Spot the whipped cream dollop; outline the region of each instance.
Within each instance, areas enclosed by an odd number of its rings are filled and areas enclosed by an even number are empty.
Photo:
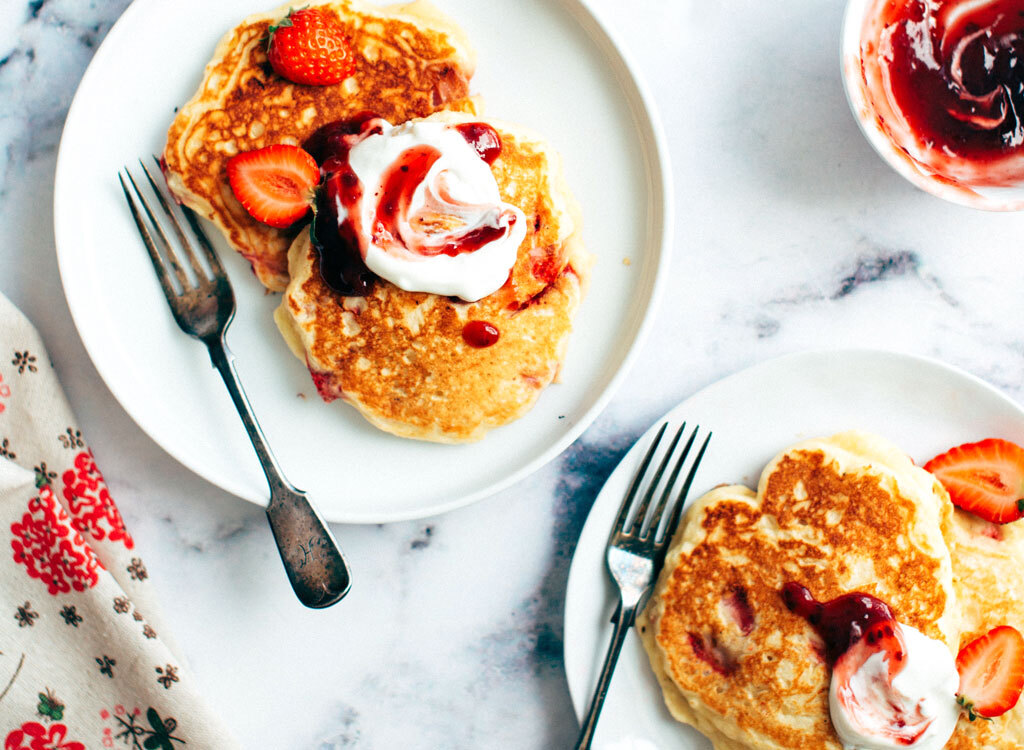
[[[518,248],[526,234],[526,219],[521,209],[503,202],[491,168],[458,130],[441,122],[417,121],[394,127],[382,120],[374,120],[366,135],[351,147],[348,156],[349,166],[363,188],[359,201],[348,208],[348,219],[355,231],[366,267],[404,290],[456,296],[471,302],[493,293],[505,283],[517,257]]]
[[[846,657],[856,658],[857,651],[853,649],[838,660],[833,670],[829,698],[832,723],[846,750],[894,750],[907,747],[922,750],[940,750],[953,733],[960,713],[955,697],[960,683],[955,661],[944,643],[930,638],[911,626],[897,623],[897,630],[903,642],[905,657],[900,665],[890,665],[887,651],[875,650],[860,664],[843,663]]]

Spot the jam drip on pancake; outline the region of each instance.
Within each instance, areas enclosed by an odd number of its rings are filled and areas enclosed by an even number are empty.
[[[790,581],[783,587],[782,596],[788,609],[808,621],[825,642],[826,658],[831,666],[864,636],[881,624],[895,626],[896,620],[889,606],[880,600],[868,594],[858,592],[844,595],[824,603],[817,601],[805,586]]]
[[[319,255],[321,277],[330,288],[345,296],[365,296],[371,290],[376,277],[366,266],[361,255],[356,228],[346,221],[351,207],[357,204],[362,196],[362,186],[348,163],[348,153],[351,146],[360,136],[373,131],[372,122],[379,118],[373,113],[365,112],[348,119],[339,120],[322,126],[305,142],[304,147],[320,164],[323,187],[318,193],[316,215],[311,236]]]
[[[367,234],[360,224],[358,206],[364,195],[363,187],[349,163],[349,152],[354,145],[368,136],[382,132],[377,115],[366,111],[354,117],[327,124],[316,131],[303,146],[321,165],[323,185],[317,200],[317,216],[311,236],[319,254],[321,278],[330,288],[345,296],[366,296],[378,277],[366,267],[359,237]],[[478,208],[458,201],[448,191],[442,174],[435,185],[428,186],[429,202],[424,211],[409,215],[413,195],[439,157],[439,152],[426,145],[406,150],[390,167],[384,177],[375,213],[374,240],[397,253],[409,253],[423,257],[442,254],[451,256],[474,251],[502,236],[517,219],[514,215],[500,214],[492,223],[450,233],[448,241],[437,243],[430,225],[433,220],[456,217],[465,210]],[[489,125],[482,123],[466,123],[454,127],[487,164],[493,163],[502,152],[500,135]]]
[[[889,97],[916,137],[951,158],[962,157],[981,162],[997,160],[1024,144],[1024,0],[890,0],[883,9],[883,28],[878,52]]]
[[[906,686],[897,686],[894,682],[907,665],[906,635],[888,605],[871,595],[858,592],[844,595],[823,603],[816,600],[807,588],[791,581],[782,588],[783,600],[790,610],[806,619],[824,640],[827,660],[833,669],[830,702],[833,723],[837,721],[836,710],[841,712],[846,731],[851,730],[859,737],[879,738],[896,745],[912,747],[923,739],[935,721],[934,710],[928,710],[925,697],[905,694]],[[845,745],[850,747],[849,738],[841,733]]]
[[[488,322],[480,320],[474,320],[469,322],[463,327],[462,334],[463,340],[469,345],[475,348],[485,348],[491,346],[497,342],[500,336],[499,328]]]
[[[484,123],[465,123],[454,127],[474,149],[487,164],[492,164],[500,156],[502,149],[502,144],[500,136],[495,129]]]

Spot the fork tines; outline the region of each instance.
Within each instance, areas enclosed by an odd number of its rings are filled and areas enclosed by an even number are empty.
[[[656,470],[652,473],[648,471],[657,454],[668,427],[667,422],[662,424],[652,441],[636,473],[613,526],[606,552],[606,563],[610,574],[618,588],[618,605],[612,618],[614,624],[613,633],[598,680],[597,686],[576,744],[576,750],[590,750],[598,718],[610,683],[612,673],[628,631],[635,624],[637,615],[644,605],[661,570],[671,538],[678,523],[686,497],[711,436],[710,431],[700,447],[681,486],[676,491],[676,484],[697,437],[698,427],[692,431],[681,450],[677,449],[687,425],[683,422],[663,452]],[[640,502],[635,502],[637,494],[644,491]],[[658,498],[652,510],[651,500]]]
[[[685,421],[677,429],[667,447],[662,452],[660,463],[653,475],[648,478],[648,469],[657,454],[668,426],[667,422],[662,424],[651,443],[631,485],[614,528],[645,541],[650,541],[659,546],[665,543],[677,524],[690,488],[711,436],[709,431],[700,446],[681,487],[676,490],[676,483],[693,446],[700,428],[695,426],[681,450],[676,450],[687,426]],[[634,510],[634,499],[642,489],[644,494]],[[651,501],[659,493],[658,499],[652,510]],[[663,475],[671,464],[672,467],[667,478]],[[668,513],[667,521],[662,523],[666,509]]]
[[[180,252],[175,249],[153,211],[143,192],[126,166],[118,175],[124,194],[165,293],[169,299],[210,280],[227,277],[208,239],[193,214],[187,207],[181,206],[180,211],[188,222],[195,238],[194,243],[183,229],[173,208],[144,162],[138,160],[146,179],[177,239]],[[191,277],[181,262],[181,255],[185,258],[192,273]],[[160,162],[154,156],[158,169]],[[142,218],[143,211],[148,221]]]

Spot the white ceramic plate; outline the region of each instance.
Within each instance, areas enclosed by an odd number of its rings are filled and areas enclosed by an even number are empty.
[[[1024,444],[1024,409],[986,383],[959,370],[934,361],[889,352],[848,350],[802,353],[771,360],[742,371],[705,388],[665,415],[674,424],[684,420],[713,430],[713,437],[689,495],[692,500],[719,483],[742,483],[755,488],[762,468],[782,449],[797,441],[854,428],[874,432],[892,440],[920,464],[954,445],[987,437],[1003,437]],[[604,549],[615,514],[651,437],[652,428],[625,456],[596,499],[575,552],[569,576],[565,615],[565,668],[577,715],[585,712],[611,632],[609,621],[616,595],[605,568]],[[668,712],[640,641],[631,632],[625,644],[600,721],[595,748],[646,750],[651,748],[710,749],[711,744],[697,732],[674,721]]]
[[[666,149],[651,101],[606,29],[579,0],[437,0],[436,4],[462,24],[480,52],[473,90],[484,95],[487,114],[542,131],[563,156],[567,179],[584,209],[585,241],[598,260],[559,385],[548,388],[530,414],[473,445],[453,447],[403,440],[375,430],[349,407],[321,404],[302,364],[289,353],[270,317],[279,297],[265,294],[243,261],[221,241],[218,246],[235,288],[239,311],[227,337],[251,401],[288,477],[310,494],[330,521],[383,522],[432,515],[489,495],[527,475],[561,452],[603,408],[633,357],[651,314],[670,245],[672,199]],[[264,504],[267,485],[226,391],[201,345],[176,329],[115,178],[118,168],[161,150],[175,107],[190,99],[219,37],[247,15],[274,5],[273,0],[176,1],[136,0],[113,28],[86,72],[67,118],[57,166],[54,210],[58,260],[67,300],[86,349],[111,391],[142,429],[180,462],[231,493]]]

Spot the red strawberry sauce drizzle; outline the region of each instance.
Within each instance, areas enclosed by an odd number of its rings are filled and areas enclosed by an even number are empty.
[[[378,116],[371,112],[363,112],[351,118],[336,121],[322,126],[303,144],[303,148],[312,155],[320,166],[324,187],[318,193],[316,218],[313,225],[312,238],[319,255],[321,277],[330,288],[346,296],[365,296],[371,291],[376,276],[365,266],[359,247],[357,231],[348,220],[350,208],[356,205],[362,196],[362,186],[349,165],[348,154],[355,137],[374,131],[372,123]]]
[[[869,638],[875,638],[877,633],[885,633],[885,625],[891,630],[896,626],[896,619],[888,605],[869,594],[858,592],[843,595],[824,603],[817,601],[805,586],[790,581],[782,588],[782,597],[789,610],[806,619],[824,641],[826,660],[832,666],[851,647],[867,634]],[[897,658],[902,658],[902,654],[896,654]]]
[[[462,333],[462,337],[467,344],[475,348],[486,348],[496,343],[500,336],[499,328],[488,322],[480,320],[474,320],[467,323],[463,328]]]
[[[400,223],[408,214],[415,191],[424,180],[435,162],[441,157],[441,153],[431,146],[419,145],[406,150],[389,168],[383,178],[375,219],[374,237],[383,245],[394,243],[395,239],[402,238]],[[479,227],[440,246],[408,242],[408,249],[423,257],[446,255],[452,257],[477,250],[504,235],[508,227],[501,225],[488,225]],[[516,219],[512,215],[510,223]]]
[[[329,287],[346,296],[366,296],[377,278],[365,265],[358,239],[361,228],[354,224],[358,220],[354,209],[363,195],[363,188],[349,164],[349,151],[358,139],[382,130],[374,121],[379,117],[371,112],[363,112],[351,118],[336,121],[320,127],[302,146],[320,164],[324,185],[317,199],[317,216],[312,234],[314,245],[319,253],[321,277]],[[382,195],[377,207],[376,221],[397,238],[397,219],[438,155],[433,148],[423,147],[408,150],[385,174]],[[501,154],[501,140],[496,130],[483,123],[464,123],[455,128],[489,165]],[[478,249],[504,232],[504,228],[482,227],[439,249],[442,254],[453,255]]]
[[[464,123],[454,127],[476,151],[486,163],[491,164],[500,156],[502,149],[502,144],[500,136],[492,127],[484,123]]]

